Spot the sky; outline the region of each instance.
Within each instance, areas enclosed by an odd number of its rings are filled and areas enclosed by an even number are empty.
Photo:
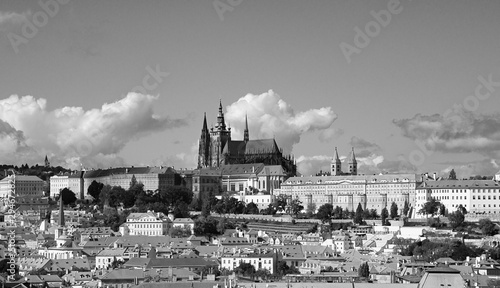
[[[248,114],[250,138],[275,138],[279,146],[296,157],[299,173],[307,175],[328,170],[336,146],[342,160],[348,158],[352,146],[356,152],[359,173],[437,173],[446,177],[453,168],[459,177],[494,174],[500,170],[500,36],[500,1],[424,0],[329,1],[265,0],[166,1],[92,0],[1,0],[0,5],[0,164],[42,164],[46,154],[52,164],[72,168],[103,168],[128,165],[166,165],[178,168],[195,168],[204,112],[209,124],[215,123],[220,100],[234,140],[242,139],[244,119]]]

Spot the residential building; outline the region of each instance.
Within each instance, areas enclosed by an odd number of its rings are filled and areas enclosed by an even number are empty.
[[[37,176],[21,175],[16,175],[12,174],[0,180],[0,198],[3,198],[13,196],[19,196],[42,197],[43,195],[43,191],[44,181]],[[12,188],[14,188],[15,193],[12,193]]]
[[[163,190],[170,186],[178,186],[182,185],[182,177],[173,168],[160,166],[158,167],[126,167],[92,170],[88,170],[83,173],[83,189],[86,198],[91,197],[86,192],[93,181],[112,186],[120,186],[125,189],[128,189],[133,179],[138,183],[143,183],[145,191],[152,191]]]
[[[276,271],[277,263],[277,254],[274,249],[267,249],[257,248],[253,249],[249,248],[244,249],[238,248],[233,248],[231,252],[224,253],[221,257],[220,263],[220,269],[227,269],[231,271],[238,267],[242,263],[246,263],[254,265],[255,270],[264,269],[268,270],[272,274]]]
[[[469,213],[476,214],[499,214],[500,206],[500,183],[493,180],[443,180],[439,181],[425,181],[417,187],[416,200],[417,217],[427,217],[418,212],[425,204],[433,198],[443,204],[449,212],[456,211],[461,204]]]
[[[112,266],[113,261],[125,261],[124,255],[127,248],[106,248],[102,250],[96,255],[95,261],[96,259],[96,264],[95,264],[97,269],[104,269],[111,268]]]
[[[66,174],[56,175],[50,177],[50,197],[54,199],[54,198],[58,197],[58,196],[63,189],[69,187],[69,177],[67,173]]]
[[[173,227],[185,228],[188,227],[191,231],[192,234],[194,234],[194,221],[190,218],[175,218],[172,223]]]
[[[172,221],[166,216],[160,212],[156,212],[149,211],[145,213],[131,213],[127,218],[126,222],[120,226],[119,230],[122,235],[132,235],[157,236],[166,235],[168,231],[172,226]]]

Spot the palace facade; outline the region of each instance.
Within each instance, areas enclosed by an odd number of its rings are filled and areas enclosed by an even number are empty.
[[[416,200],[416,190],[422,181],[422,176],[418,174],[392,174],[370,175],[357,175],[357,164],[353,148],[348,163],[349,170],[345,174],[341,168],[341,162],[335,148],[335,155],[331,164],[331,176],[291,177],[281,184],[281,189],[274,191],[275,196],[280,195],[285,195],[294,199],[298,199],[302,202],[304,207],[311,203],[315,204],[317,209],[324,204],[331,203],[334,207],[337,206],[354,212],[360,203],[363,209],[375,209],[380,214],[383,208],[389,209],[392,202],[395,202],[398,206],[400,212],[403,208],[406,201],[410,207],[415,206]]]

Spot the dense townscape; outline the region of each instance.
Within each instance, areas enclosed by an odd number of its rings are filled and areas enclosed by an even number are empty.
[[[122,167],[73,171],[60,167],[52,167],[47,156],[43,165],[3,166],[0,194],[2,198],[0,241],[0,275],[3,287],[305,287],[308,282],[320,287],[335,283],[335,287],[486,287],[500,286],[500,238],[498,222],[500,215],[500,174],[457,179],[453,169],[448,175],[424,174],[358,174],[354,148],[346,161],[348,169],[344,171],[336,147],[333,151],[330,171],[311,176],[297,175],[293,155],[284,155],[273,139],[250,139],[247,123],[243,141],[233,141],[220,104],[216,127],[208,130],[205,117],[202,128],[197,169],[176,169],[172,167]]]

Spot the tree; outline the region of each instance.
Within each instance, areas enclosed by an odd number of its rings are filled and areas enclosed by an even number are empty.
[[[449,174],[449,175],[448,179],[451,180],[457,180],[456,173],[454,170],[455,169],[452,169]]]
[[[195,235],[198,236],[206,236],[210,237],[219,234],[219,231],[217,229],[218,221],[214,218],[210,216],[206,217],[200,217],[195,220],[194,231]]]
[[[129,187],[129,189],[138,184],[137,180],[136,179],[135,175],[132,175],[131,181]]]
[[[284,195],[282,194],[275,198],[275,199],[273,203],[272,202],[273,207],[276,212],[282,212],[286,211],[287,203],[287,197]]]
[[[435,198],[431,198],[429,202],[428,200],[424,205],[419,211],[419,213],[426,215],[431,215],[432,217],[437,214],[438,210],[440,207],[441,203],[435,200]]]
[[[100,193],[104,186],[105,185],[94,180],[90,185],[88,188],[87,193],[88,194],[93,197],[96,202],[99,200]]]
[[[285,261],[279,261],[277,267],[277,271],[276,271],[279,276],[281,276],[289,274],[300,274],[299,270],[294,266],[291,267],[287,265]]]
[[[370,273],[369,272],[369,266],[367,262],[364,262],[359,266],[358,271],[358,275],[361,277],[368,278]]]
[[[489,218],[480,219],[478,224],[481,229],[482,233],[487,236],[492,236],[498,234],[499,229],[498,228],[496,224],[492,222]]]
[[[392,202],[390,209],[390,216],[393,220],[394,219],[398,216],[398,207],[396,203],[394,202]]]
[[[245,214],[259,214],[259,210],[257,205],[255,203],[251,202],[247,204],[245,208]]]
[[[468,214],[467,213],[467,212],[466,208],[461,205],[463,204],[460,204],[458,208],[457,207],[458,211],[459,211],[464,215]]]
[[[446,216],[447,212],[447,210],[444,204],[441,203],[439,206],[439,215],[444,216]]]
[[[384,207],[381,212],[381,215],[382,225],[386,225],[387,223],[387,219],[389,216],[389,214],[387,208]]]
[[[448,218],[450,222],[451,227],[454,229],[455,229],[463,225],[465,218],[465,217],[461,210],[457,210],[457,211],[448,214]]]
[[[304,206],[303,206],[301,201],[297,198],[291,201],[289,207],[289,214],[295,216],[304,209]]]
[[[185,227],[174,227],[169,230],[169,234],[170,236],[175,238],[188,237],[192,235],[190,226],[188,225],[183,226]]]
[[[242,262],[239,266],[235,268],[235,272],[241,274],[248,276],[252,276],[254,275],[256,271],[253,265],[249,263]]]
[[[174,206],[172,213],[173,213],[175,218],[189,218],[190,216],[190,214],[188,204],[182,201],[178,201]]]
[[[316,218],[321,220],[323,222],[321,223],[331,222],[331,221],[333,214],[333,208],[332,204],[328,203],[321,206],[320,206],[316,214]]]
[[[363,224],[363,214],[364,212],[360,202],[358,204],[354,217],[353,222],[358,225]]]
[[[405,200],[403,211],[403,215],[408,217],[408,213],[410,209],[409,205],[407,200]]]
[[[75,203],[77,199],[75,193],[69,189],[68,188],[64,188],[60,193],[60,197],[62,197],[63,204],[66,205],[74,204]]]
[[[332,217],[335,219],[343,219],[344,212],[342,208],[340,206],[336,206],[334,210],[333,211]]]
[[[316,204],[313,202],[311,202],[307,204],[306,213],[307,217],[309,218],[313,218],[314,215],[316,211]]]

